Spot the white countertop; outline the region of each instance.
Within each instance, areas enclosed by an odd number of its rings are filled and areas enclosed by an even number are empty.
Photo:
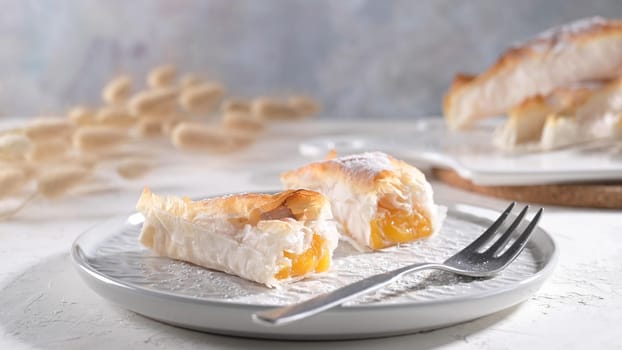
[[[535,295],[523,304],[471,322],[434,331],[404,336],[359,341],[290,343],[219,336],[180,329],[147,319],[111,304],[93,292],[81,281],[71,265],[68,253],[72,241],[84,230],[112,215],[131,212],[141,188],[145,185],[168,192],[193,196],[232,192],[278,189],[278,172],[309,160],[298,154],[297,142],[318,134],[340,135],[354,132],[390,136],[392,131],[410,132],[413,123],[347,123],[331,124],[315,122],[294,128],[286,126],[274,127],[266,138],[242,152],[228,157],[178,155],[171,158],[172,152],[159,152],[160,165],[145,178],[126,182],[102,176],[89,194],[76,194],[57,201],[37,200],[12,219],[0,223],[0,349],[141,349],[164,348],[187,349],[240,349],[244,348],[271,349],[341,348],[352,349],[402,348],[407,349],[517,349],[526,347],[548,349],[622,349],[622,338],[619,331],[622,320],[622,211],[546,207],[541,226],[555,238],[560,250],[560,260],[555,273]],[[507,202],[463,192],[438,183],[433,183],[437,199],[447,202],[470,204],[497,210],[503,208]]]

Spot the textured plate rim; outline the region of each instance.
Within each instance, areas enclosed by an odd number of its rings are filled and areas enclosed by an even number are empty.
[[[110,286],[114,286],[133,293],[146,294],[152,297],[182,301],[222,307],[223,306],[234,308],[259,310],[277,307],[283,305],[262,305],[229,301],[222,299],[205,298],[176,294],[172,292],[156,290],[137,286],[117,279],[99,271],[89,264],[80,243],[94,231],[110,221],[127,220],[132,214],[115,216],[90,228],[76,238],[71,247],[71,253],[72,261],[77,269],[92,277],[98,282]],[[340,312],[355,312],[372,309],[379,309],[383,310],[406,307],[432,307],[436,305],[458,304],[474,300],[486,299],[505,294],[517,289],[531,285],[538,285],[545,281],[553,272],[558,260],[558,246],[552,236],[538,224],[534,234],[543,235],[543,239],[548,240],[551,247],[551,252],[541,269],[530,276],[513,284],[480,293],[450,297],[434,300],[426,300],[388,304],[360,304],[345,306],[340,306],[336,308]],[[470,221],[474,219],[492,223],[489,218],[470,213],[455,207],[449,207],[447,215],[457,215]]]

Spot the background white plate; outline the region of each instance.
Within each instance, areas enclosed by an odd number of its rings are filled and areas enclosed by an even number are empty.
[[[252,313],[273,306],[299,301],[367,276],[411,263],[427,260],[441,261],[463,247],[486,228],[491,221],[451,208],[441,232],[431,238],[412,244],[373,253],[358,253],[343,241],[336,252],[334,265],[330,273],[294,283],[282,289],[270,289],[234,276],[154,255],[138,244],[137,237],[143,220],[140,214],[112,219],[86,232],[74,242],[72,256],[79,273],[89,286],[102,296],[126,308],[148,317],[178,326],[216,333],[266,338],[289,339],[343,339],[375,337],[408,333],[441,327],[477,318],[506,308],[525,300],[536,291],[552,271],[557,256],[554,242],[548,234],[538,227],[528,247],[510,267],[492,279],[471,279],[440,272],[426,272],[410,275],[382,290],[305,320],[280,327],[273,327],[255,324],[251,319]]]
[[[334,148],[341,154],[355,153],[365,151],[383,150],[397,157],[407,158],[418,165],[422,164],[452,168],[462,176],[480,185],[521,185],[618,180],[622,180],[622,143],[615,144],[611,141],[595,142],[570,148],[547,152],[510,154],[494,148],[491,139],[497,124],[493,121],[479,125],[474,129],[457,133],[447,130],[443,118],[437,117],[420,120],[414,128],[404,129],[397,127],[392,135],[381,135],[371,132],[363,132],[356,130],[351,135],[338,135],[309,139],[299,145],[299,151],[304,155],[315,158],[321,158]]]

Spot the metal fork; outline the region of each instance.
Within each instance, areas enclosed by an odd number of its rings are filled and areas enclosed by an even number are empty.
[[[504,250],[528,210],[526,205],[501,236],[488,247],[486,246],[497,234],[500,227],[515,206],[513,201],[488,229],[465,248],[441,263],[418,263],[369,277],[327,293],[297,304],[270,309],[253,314],[253,320],[258,323],[273,325],[282,325],[306,318],[341,304],[356,297],[381,288],[407,274],[426,269],[437,269],[472,277],[489,277],[495,275],[506,267],[521,253],[535,228],[542,214],[542,208],[539,209],[525,229],[508,248]]]

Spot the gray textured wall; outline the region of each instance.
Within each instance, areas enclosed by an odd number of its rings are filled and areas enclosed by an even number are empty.
[[[455,71],[479,71],[494,61],[499,52],[515,41],[521,40],[549,27],[582,17],[596,15],[611,17],[622,16],[622,2],[611,0],[503,0],[348,1],[248,0],[74,0],[0,0],[0,116],[15,116],[60,112],[70,105],[78,102],[97,103],[100,88],[108,78],[119,72],[129,72],[137,76],[143,75],[150,66],[163,62],[171,62],[187,70],[201,72],[222,81],[241,96],[292,91],[303,91],[319,97],[326,106],[325,117],[346,118],[402,118],[439,113],[442,95]]]

